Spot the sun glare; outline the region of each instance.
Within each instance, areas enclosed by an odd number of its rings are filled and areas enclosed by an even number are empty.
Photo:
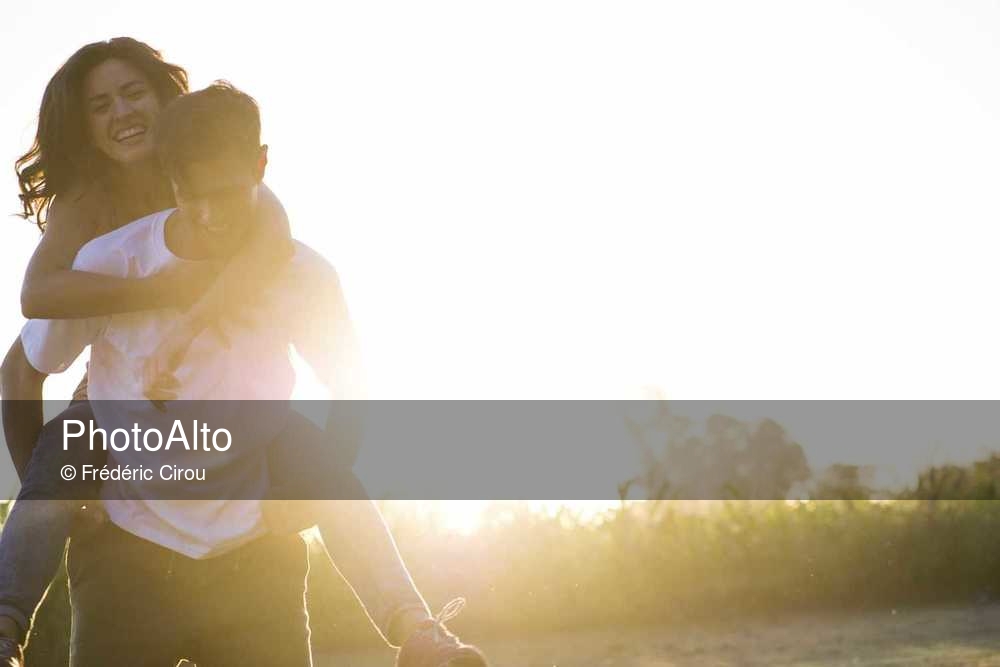
[[[426,501],[421,503],[420,513],[433,522],[446,532],[458,535],[469,536],[475,534],[485,525],[489,512],[498,501],[488,500],[450,500],[448,501]],[[618,505],[618,501],[606,500],[547,500],[543,501],[517,501],[533,513],[555,518],[560,512],[568,512],[577,520],[584,523],[593,521],[606,511]]]
[[[440,503],[437,511],[442,528],[448,532],[468,536],[474,534],[480,529],[489,501],[477,500],[460,500],[458,501],[444,501]]]

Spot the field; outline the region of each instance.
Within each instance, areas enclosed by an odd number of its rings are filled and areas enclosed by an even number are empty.
[[[781,618],[729,623],[715,627],[655,627],[564,633],[513,641],[483,643],[496,667],[773,667],[908,666],[971,667],[1000,666],[1000,605],[989,605],[871,612],[850,614],[810,614]],[[388,667],[393,658],[388,649],[321,656],[316,667]]]
[[[431,520],[388,512],[401,549],[433,610],[460,594],[468,599],[468,606],[450,625],[464,636],[479,639],[498,667],[683,666],[1000,665],[1000,501],[957,501],[879,504],[830,502],[746,504],[734,502],[701,515],[678,512],[650,514],[641,506],[610,512],[598,523],[520,511],[508,519],[485,522],[473,535],[443,533]],[[317,667],[389,667],[393,655],[379,647],[377,635],[346,584],[313,541],[314,553],[308,596]],[[32,667],[65,667],[69,617],[65,580],[59,581],[36,619],[37,640],[28,646]]]

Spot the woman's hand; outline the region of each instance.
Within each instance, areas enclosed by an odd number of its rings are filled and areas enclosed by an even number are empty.
[[[193,341],[200,334],[200,329],[192,320],[182,317],[167,333],[153,352],[144,362],[142,371],[143,393],[156,406],[161,409],[164,401],[175,400],[178,383],[175,373]]]
[[[153,352],[144,362],[142,372],[144,395],[159,408],[163,407],[163,402],[176,399],[179,384],[175,375],[176,370],[182,363],[193,341],[203,333],[216,336],[224,347],[228,348],[230,344],[229,335],[221,318],[203,319],[189,315],[181,316],[170,329]],[[248,320],[238,317],[229,317],[229,322],[235,326],[247,326]]]
[[[218,336],[224,346],[229,348],[229,339],[219,319],[208,322],[183,315],[170,329],[153,352],[144,362],[142,372],[144,395],[162,410],[162,402],[176,399],[178,384],[175,373],[182,362],[194,340],[205,331]]]

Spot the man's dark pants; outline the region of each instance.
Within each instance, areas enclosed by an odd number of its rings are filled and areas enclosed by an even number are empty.
[[[203,667],[307,667],[311,665],[308,620],[304,599],[308,566],[306,546],[298,535],[263,537],[222,556],[196,561],[137,537],[109,523],[94,532],[71,540],[67,562],[73,611],[70,667],[174,667],[182,657]]]

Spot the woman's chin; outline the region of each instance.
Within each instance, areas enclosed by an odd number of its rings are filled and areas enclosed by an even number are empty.
[[[149,145],[143,144],[132,146],[118,146],[107,156],[113,161],[127,167],[143,163],[154,157],[154,149],[150,141]]]

